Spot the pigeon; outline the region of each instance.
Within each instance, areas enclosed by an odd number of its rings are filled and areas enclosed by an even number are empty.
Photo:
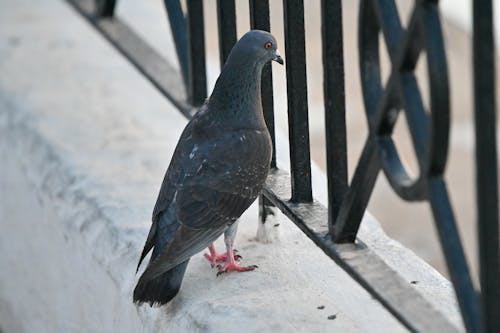
[[[137,267],[137,271],[145,257],[152,249],[151,259],[134,289],[133,300],[135,304],[163,305],[173,299],[179,291],[190,258],[208,246],[210,253],[204,256],[213,264],[224,261],[218,268],[218,273],[253,270],[256,266],[243,267],[239,265],[233,246],[238,219],[260,194],[269,171],[272,150],[271,139],[263,117],[261,98],[261,73],[264,65],[273,60],[283,65],[275,38],[268,32],[257,30],[250,30],[232,48],[211,95],[186,126],[179,140],[164,178],[153,213],[151,227]],[[224,233],[227,253],[221,255],[216,252],[213,242]]]

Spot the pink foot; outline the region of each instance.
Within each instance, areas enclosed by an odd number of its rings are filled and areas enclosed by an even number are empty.
[[[231,262],[226,262],[225,264],[216,266],[218,267],[217,277],[218,276],[224,273],[231,272],[229,271],[240,272],[251,271],[258,267],[257,265],[253,265],[244,267],[245,266],[241,266],[237,263],[233,262],[229,261]]]
[[[206,253],[205,252],[204,257],[211,263],[212,269],[218,262],[222,262],[227,261],[228,258],[227,253],[218,254],[215,249],[214,245],[213,244],[209,246],[209,248],[210,254]],[[234,260],[238,260],[242,258],[240,255],[236,254],[237,250],[233,250],[233,258]]]

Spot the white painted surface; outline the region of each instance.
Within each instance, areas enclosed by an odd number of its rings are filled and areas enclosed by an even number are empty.
[[[254,242],[257,214],[255,204],[242,218],[237,244],[246,264],[259,264],[259,269],[252,273],[230,274],[217,278],[200,253],[191,260],[180,295],[167,306],[157,309],[133,306],[131,296],[136,281],[135,266],[149,227],[149,218],[164,171],[185,121],[175,109],[119,55],[61,0],[0,0],[0,24],[0,192],[0,327],[5,332],[219,332],[295,331],[316,332],[331,330],[345,332],[399,332],[405,329],[344,272],[330,260],[285,219],[279,221],[279,240],[266,244]],[[420,281],[416,286],[435,307],[441,309],[456,325],[460,323],[449,282],[409,251],[386,237],[374,219],[367,215],[359,236],[408,281]],[[315,170],[314,179],[319,200],[324,200],[324,177]],[[326,319],[330,314],[338,314],[335,320]],[[287,151],[280,148],[281,159]]]

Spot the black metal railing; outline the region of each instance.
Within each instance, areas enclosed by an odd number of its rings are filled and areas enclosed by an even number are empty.
[[[480,267],[481,300],[482,314],[482,328],[484,332],[500,332],[500,286],[499,221],[497,140],[497,130],[495,84],[495,52],[493,22],[493,8],[491,0],[475,0],[473,4],[473,32],[474,96],[476,147],[476,189],[478,232],[478,243]]]
[[[492,0],[474,0],[474,69],[478,226],[481,293],[474,290],[443,176],[447,158],[450,121],[449,88],[446,58],[437,0],[416,0],[408,26],[403,29],[394,0],[361,0],[359,12],[359,36],[360,68],[364,103],[369,125],[369,134],[350,184],[348,184],[341,0],[321,0],[328,193],[328,209],[312,199],[304,21],[304,4],[302,0],[283,0],[291,175],[278,169],[274,150],[271,171],[260,201],[261,218],[265,221],[268,204],[276,206],[328,255],[379,301],[411,331],[454,331],[455,327],[380,258],[356,236],[378,174],[383,171],[395,192],[406,201],[429,201],[466,330],[473,332],[500,332],[500,279],[495,96]],[[186,14],[179,0],[164,0],[181,69],[177,71],[142,40],[124,23],[113,15],[115,0],[67,0],[83,15],[168,98],[189,118],[207,96],[203,12],[203,0],[186,0]],[[400,111],[405,113],[420,171],[416,179],[410,178],[402,163],[391,135]],[[217,0],[220,57],[222,65],[236,39],[236,12],[234,0]],[[272,74],[268,65],[263,71],[262,94],[263,110],[275,147]],[[249,0],[251,28],[270,31],[269,0]],[[414,72],[419,57],[424,51],[427,55],[430,103],[429,110],[425,109]],[[382,86],[379,56],[379,33],[383,36],[391,63],[391,73],[386,85]]]

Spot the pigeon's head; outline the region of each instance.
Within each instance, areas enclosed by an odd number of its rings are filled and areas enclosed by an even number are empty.
[[[237,57],[246,57],[255,59],[259,65],[263,65],[270,61],[275,61],[283,65],[283,60],[277,47],[277,42],[273,35],[265,31],[257,30],[252,30],[243,35],[243,36],[234,47],[232,53]]]

